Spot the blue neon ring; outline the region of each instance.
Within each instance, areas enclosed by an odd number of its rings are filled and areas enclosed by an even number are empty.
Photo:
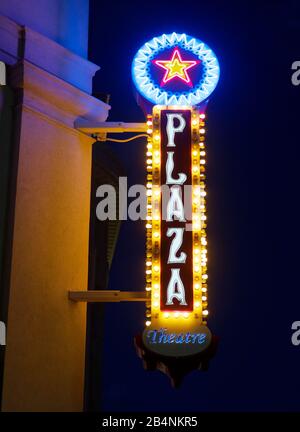
[[[132,79],[138,91],[142,96],[155,105],[168,105],[195,106],[200,104],[212,94],[218,82],[220,74],[220,67],[216,56],[212,50],[203,42],[185,34],[172,33],[167,35],[165,34],[159,37],[155,37],[143,45],[138,51],[133,60],[132,67]],[[167,48],[171,48],[177,46],[190,51],[201,60],[204,67],[204,73],[201,81],[194,86],[193,90],[178,92],[174,94],[161,88],[161,86],[154,82],[149,72],[149,64],[154,57],[160,52]]]

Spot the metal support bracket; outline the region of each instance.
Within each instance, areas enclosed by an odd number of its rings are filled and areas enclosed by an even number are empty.
[[[146,291],[136,291],[132,292],[115,290],[88,290],[86,291],[69,291],[68,295],[69,299],[75,302],[84,302],[88,303],[103,302],[119,302],[128,301],[132,302],[134,301],[145,302],[150,299],[146,297]]]
[[[148,128],[147,123],[137,123],[115,122],[89,122],[83,119],[75,121],[75,128],[81,132],[87,135],[93,135],[97,136],[100,140],[105,141],[107,133],[146,133]]]

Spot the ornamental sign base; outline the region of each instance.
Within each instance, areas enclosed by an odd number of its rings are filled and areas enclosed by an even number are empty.
[[[216,336],[212,336],[210,343],[205,349],[197,354],[179,357],[169,356],[165,356],[155,353],[147,348],[144,343],[141,335],[135,337],[135,345],[138,356],[142,359],[143,363],[144,369],[150,371],[159,371],[164,373],[170,378],[172,386],[175,388],[179,388],[185,376],[195,370],[204,371],[208,370],[210,360],[212,359],[216,352],[217,348],[218,340]]]
[[[141,336],[136,337],[135,341],[138,353],[143,360],[147,369],[156,369],[167,371],[176,387],[186,373],[196,368],[206,369],[210,358],[214,355],[216,347],[216,339],[207,327],[208,306],[207,271],[206,197],[205,172],[206,156],[205,123],[208,98],[216,87],[219,77],[219,64],[214,52],[203,42],[184,34],[173,33],[154,38],[141,47],[134,58],[132,66],[132,77],[138,93],[137,99],[147,118],[148,138],[146,153],[147,214],[146,227],[146,327]]]

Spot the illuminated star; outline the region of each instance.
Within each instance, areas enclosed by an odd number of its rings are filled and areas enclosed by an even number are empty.
[[[182,59],[179,50],[176,48],[173,52],[172,56],[170,60],[157,60],[153,62],[157,65],[162,68],[166,71],[161,84],[162,85],[175,78],[179,78],[183,81],[190,85],[192,84],[189,76],[187,70],[199,63],[199,61],[185,60]]]

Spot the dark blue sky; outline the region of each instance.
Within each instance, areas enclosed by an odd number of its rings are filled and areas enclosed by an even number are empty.
[[[104,336],[103,383],[101,407],[106,410],[147,411],[169,411],[300,410],[300,347],[293,347],[290,341],[292,322],[300,319],[299,258],[299,179],[300,87],[291,86],[291,63],[299,58],[300,9],[296,1],[260,1],[256,7],[252,2],[173,1],[143,2],[93,1],[91,3],[90,60],[102,66],[94,81],[94,91],[111,93],[111,120],[144,121],[144,117],[134,98],[130,72],[132,59],[139,47],[154,36],[172,32],[184,32],[205,41],[218,54],[221,70],[221,79],[209,103],[207,133],[209,277],[209,327],[221,338],[217,354],[212,361],[208,372],[195,372],[187,376],[180,390],[172,389],[167,377],[160,372],[145,372],[134,348],[133,338],[144,326],[144,306],[140,304],[112,304],[106,306]],[[110,277],[110,289],[144,290],[144,223],[126,222],[122,227]],[[126,168],[130,183],[141,183],[145,181],[144,141],[134,141],[126,144],[111,144]]]

